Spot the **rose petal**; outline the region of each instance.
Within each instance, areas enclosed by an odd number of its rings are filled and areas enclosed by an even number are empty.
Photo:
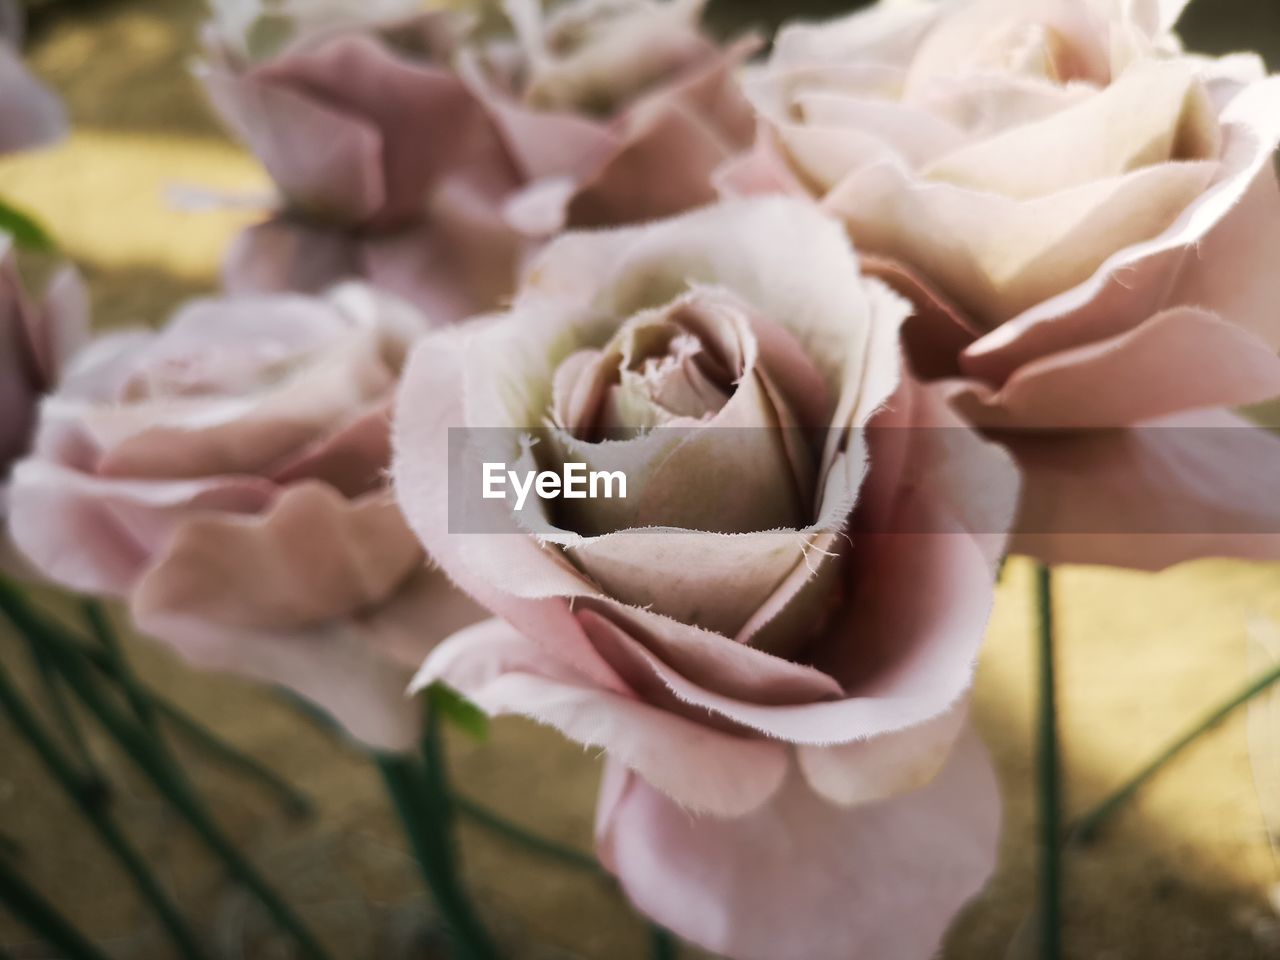
[[[358,223],[375,215],[387,199],[381,166],[383,148],[380,133],[369,121],[331,106],[287,86],[263,81],[255,76],[239,77],[215,66],[198,73],[216,110],[239,138],[251,147],[290,202],[302,208]]]
[[[223,279],[228,293],[237,296],[293,291],[316,294],[326,291],[333,283],[361,276],[364,269],[358,241],[339,229],[279,217],[243,231],[234,238],[224,260]]]
[[[1075,346],[1117,333],[1115,317],[1148,317],[1169,303],[1165,300],[1190,250],[1226,220],[1272,162],[1272,153],[1280,138],[1280,77],[1241,89],[1219,116],[1225,137],[1218,176],[1164,231],[1110,254],[1085,282],[1059,293],[1001,325],[969,348],[964,358],[966,371],[989,382],[999,382],[1030,360],[1067,346]],[[1275,333],[1272,317],[1259,322],[1256,328],[1272,343]],[[1240,283],[1231,269],[1223,283]],[[1255,284],[1268,275],[1252,273]],[[1272,241],[1268,232],[1263,249],[1270,249]],[[1249,293],[1256,304],[1260,295]],[[1208,266],[1220,269],[1218,260]]]
[[[763,804],[782,782],[788,762],[785,748],[780,744],[728,735],[640,702],[622,688],[597,685],[543,647],[528,640],[502,621],[489,621],[462,632],[445,642],[428,660],[415,681],[415,689],[443,680],[491,714],[518,713],[552,726],[581,743],[602,748],[692,809],[735,815],[748,812]]]
[[[0,154],[43,146],[63,137],[67,127],[67,119],[61,102],[46,86],[35,79],[26,69],[15,47],[0,39]]]
[[[41,572],[51,580],[79,592],[120,596],[131,589],[154,555],[170,540],[176,526],[194,510],[253,515],[267,506],[276,490],[268,481],[244,477],[226,477],[167,482],[100,479],[41,460],[30,459],[14,470],[10,492],[10,532],[21,550]]]
[[[284,489],[266,512],[252,516],[219,515],[193,516],[180,522],[167,543],[150,559],[147,570],[132,592],[132,606],[139,615],[157,610],[247,629],[291,629],[341,617],[383,602],[423,559],[420,548],[405,526],[390,494],[372,495],[352,503],[324,484],[308,481]]]
[[[1259,560],[1280,560],[1280,509],[1272,490],[1258,479],[1280,475],[1280,438],[1230,413],[1213,411],[1169,417],[1126,430],[1093,431],[1076,436],[1056,434],[1039,441],[1027,436],[1007,438],[1025,478],[1024,502],[1011,550],[1054,563],[1092,563],[1154,571],[1189,560],[1215,556]]]
[[[948,762],[957,740],[965,730],[969,713],[966,701],[960,701],[949,710],[926,722],[899,732],[842,745],[822,747],[802,746],[797,749],[797,763],[811,789],[830,802],[846,807],[882,801],[922,788],[934,780]]]
[[[1216,162],[1166,163],[1031,200],[1017,200],[940,183],[924,184],[896,164],[876,164],[848,177],[823,201],[826,208],[846,220],[856,243],[880,254],[913,263],[983,325],[999,328],[970,350],[972,356],[1007,328],[1009,319],[1060,291],[1088,281],[1117,248],[1140,243],[1168,228],[1201,195],[1217,170]]]
[[[1256,404],[1280,395],[1280,360],[1274,349],[1255,335],[1213,313],[1193,308],[1176,308],[1156,315],[1136,328],[1107,340],[1054,354],[1019,368],[997,393],[976,384],[957,385],[954,400],[967,419],[986,427],[1099,428],[1133,424],[1186,410]]]
[[[999,789],[984,749],[972,734],[963,737],[941,774],[923,789],[880,803],[846,809],[829,804],[809,790],[795,771],[774,798],[757,812],[733,820],[693,816],[634,775],[610,767],[596,818],[600,858],[618,877],[635,906],[653,920],[707,950],[747,960],[846,960],[850,957],[921,958],[933,955],[956,913],[983,885],[995,866],[1000,815]]]

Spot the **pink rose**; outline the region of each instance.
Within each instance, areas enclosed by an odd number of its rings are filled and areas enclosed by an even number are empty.
[[[43,146],[61,137],[66,129],[65,112],[59,99],[43,84],[32,76],[22,62],[21,49],[23,32],[21,12],[12,0],[0,0],[0,154]]]
[[[1275,555],[1280,526],[1280,512],[1261,478],[1280,465],[1278,446],[1250,429],[1212,430],[1244,424],[1226,413],[1169,420],[1174,415],[1255,403],[1280,394],[1280,273],[1280,196],[1271,157],[1280,138],[1280,84],[1254,55],[1213,59],[1184,55],[1172,30],[1184,0],[968,0],[883,4],[829,24],[784,29],[769,62],[746,85],[763,123],[757,152],[723,173],[728,193],[784,190],[813,197],[844,222],[869,266],[919,305],[903,336],[916,374],[944,383],[965,419],[992,431],[1059,430],[1055,443],[1004,432],[1027,477],[1022,546],[1052,559],[1100,560],[1153,567],[1206,553]],[[1140,427],[1119,445],[1102,429]],[[1240,475],[1256,480],[1242,503]]]
[[[1016,495],[1016,479],[1004,454],[962,427],[941,401],[901,376],[898,337],[907,305],[875,280],[864,280],[842,229],[806,203],[776,199],[718,206],[645,227],[565,236],[548,246],[507,314],[429,335],[414,351],[401,387],[395,426],[395,485],[409,524],[454,582],[500,617],[457,633],[428,657],[417,683],[444,680],[490,712],[527,714],[611,755],[597,831],[602,857],[643,911],[701,946],[742,959],[930,956],[956,911],[983,883],[994,863],[999,798],[984,751],[965,729],[965,700],[991,603],[994,571]],[[527,502],[479,497],[480,461],[569,472],[571,462],[628,475],[626,497]]]
[[[750,38],[723,50],[700,29],[704,0],[571,0],[544,14],[542,0],[505,0],[503,5],[516,36],[464,47],[460,68],[490,108],[529,186],[508,205],[510,220],[532,236],[547,237],[564,228],[626,224],[676,214],[715,200],[712,174],[727,159],[750,146],[755,128],[751,110],[740,92],[734,71],[760,44]]]
[[[497,307],[509,296],[530,248],[565,224],[624,224],[681,211],[715,200],[711,174],[752,139],[753,117],[731,74],[749,47],[722,51],[696,29],[700,3],[633,0],[568,4],[544,22],[539,3],[524,0],[508,5],[518,40],[465,41],[461,20],[446,13],[414,14],[402,0],[386,0],[355,12],[349,5],[283,5],[265,17],[259,3],[222,3],[200,74],[217,111],[263,163],[283,194],[284,210],[238,239],[227,261],[227,283],[233,291],[323,290],[340,277],[360,277],[413,301],[436,323],[447,323]]]
[[[253,48],[243,37],[210,31],[208,59],[199,72],[212,102],[233,131],[260,158],[282,193],[286,209],[239,239],[227,261],[227,285],[234,291],[322,290],[343,277],[361,277],[413,301],[435,322],[449,322],[495,304],[512,289],[523,241],[502,219],[502,202],[520,183],[518,171],[483,107],[449,67],[459,27],[448,14],[439,13],[368,24],[325,18],[283,22],[293,27],[281,49],[258,62],[245,51]]]
[[[377,747],[403,747],[417,740],[416,708],[403,691],[439,631],[449,632],[473,620],[471,606],[425,565],[422,550],[401,519],[384,474],[389,461],[389,404],[406,351],[425,326],[415,311],[352,286],[322,299],[287,296],[201,301],[184,308],[162,332],[138,330],[105,335],[83,351],[42,407],[34,452],[13,473],[11,523],[15,542],[42,574],[72,590],[125,599],[140,629],[169,643],[198,666],[233,671],[289,687],[333,713],[354,735]]]

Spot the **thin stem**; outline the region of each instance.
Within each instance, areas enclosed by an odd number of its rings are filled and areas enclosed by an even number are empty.
[[[257,781],[279,796],[291,816],[306,817],[314,814],[314,806],[310,798],[252,757],[239,750],[220,738],[174,704],[153,695],[151,702],[157,713],[189,741],[225,765]]]
[[[1050,567],[1038,564],[1035,571],[1035,586],[1039,631],[1039,696],[1037,761],[1039,824],[1041,840],[1041,863],[1039,893],[1040,953],[1042,960],[1061,960],[1062,874],[1061,841],[1061,795],[1055,652],[1055,634],[1052,577]]]
[[[54,906],[19,876],[4,859],[0,857],[0,900],[23,924],[70,960],[109,960],[107,956],[60,914]]]
[[[678,944],[670,932],[661,927],[654,925],[651,929],[650,944],[651,942],[650,955],[653,960],[676,960],[678,953]]]
[[[63,755],[54,741],[44,732],[34,714],[0,665],[0,705],[39,757],[46,768],[76,805],[103,843],[120,863],[134,884],[139,894],[154,911],[183,957],[199,960],[206,955],[178,909],[149,869],[145,860],[132,845],[98,800],[92,779],[78,772],[74,765]]]
[[[448,926],[459,955],[470,960],[496,960],[499,954],[473,907],[460,881],[453,831],[453,810],[445,773],[443,747],[437,713],[427,696],[424,700],[426,724],[423,740],[421,765],[406,755],[380,755],[375,759],[412,847],[423,878]]]
[[[181,771],[162,757],[145,731],[121,713],[100,690],[77,650],[81,645],[66,638],[62,632],[38,617],[22,595],[0,577],[0,608],[21,631],[48,643],[59,655],[60,670],[77,697],[96,716],[130,759],[235,877],[254,894],[276,923],[294,938],[307,956],[315,960],[327,960],[326,953],[303,923],[218,827]]]
[[[100,602],[91,599],[82,601],[82,609],[91,631],[105,653],[112,674],[138,720],[154,737],[159,737],[151,700],[140,688],[125,657],[120,643],[106,611]]]
[[[49,653],[41,644],[32,638],[24,637],[30,657],[37,673],[51,713],[63,737],[75,755],[87,779],[96,783],[99,802],[106,803],[110,793],[107,779],[100,771],[87,745],[58,676],[51,663]]]
[[[533,852],[557,859],[570,866],[599,874],[603,872],[597,860],[591,855],[535,834],[497,814],[471,798],[455,792],[452,797],[456,810],[496,834],[525,847]]]
[[[133,712],[148,728],[159,749],[164,751],[166,762],[176,765],[154,722],[157,717],[173,725],[179,734],[223,764],[259,782],[280,797],[290,816],[305,817],[315,812],[311,800],[264,765],[221,738],[179,707],[144,687],[130,667],[104,609],[96,601],[85,601],[86,618],[99,641],[100,647],[89,646],[48,620],[44,625],[49,630],[59,629],[64,647],[75,650],[96,669],[120,687]]]
[[[1234,712],[1280,682],[1280,667],[1275,667],[1251,681],[1225,702],[1210,712],[1170,743],[1116,791],[1075,822],[1069,831],[1070,838],[1074,841],[1086,843],[1093,839],[1106,821],[1144,785],[1202,735],[1219,725]]]

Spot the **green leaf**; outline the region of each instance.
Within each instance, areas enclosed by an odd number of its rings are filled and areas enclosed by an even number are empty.
[[[443,717],[478,741],[483,742],[489,737],[489,718],[479,707],[459,693],[446,685],[436,682],[429,687],[428,694],[432,707]]]
[[[35,219],[0,199],[0,231],[6,232],[13,237],[18,247],[39,252],[53,252],[56,248],[56,244],[50,235]]]

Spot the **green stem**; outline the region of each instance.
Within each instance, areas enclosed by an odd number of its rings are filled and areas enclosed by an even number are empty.
[[[300,818],[311,816],[314,812],[314,806],[310,798],[255,759],[227,743],[175,705],[154,695],[151,703],[159,714],[190,742],[226,766],[260,783],[280,797],[289,815]]]
[[[102,647],[87,646],[64,630],[60,631],[64,647],[76,649],[96,669],[120,687],[139,721],[147,724],[160,748],[165,751],[168,761],[173,762],[153,723],[156,717],[168,722],[190,742],[223,764],[259,782],[280,797],[290,816],[308,817],[315,811],[311,800],[268,768],[221,738],[179,707],[144,687],[131,669],[103,608],[93,600],[85,603],[86,617]],[[45,622],[46,629],[58,629],[54,623]]]
[[[473,907],[461,883],[453,832],[453,810],[444,767],[443,747],[437,712],[428,697],[423,699],[426,721],[420,765],[407,755],[380,755],[375,757],[387,788],[413,850],[423,878],[448,926],[458,953],[467,960],[496,960],[499,954]]]
[[[0,857],[0,899],[23,924],[70,960],[109,960],[109,958],[63,917],[54,906],[20,877],[4,859]]]
[[[526,848],[535,853],[551,857],[576,868],[600,874],[604,874],[597,860],[591,855],[535,834],[499,815],[473,799],[455,792],[452,800],[457,811],[494,833]]]
[[[1068,832],[1073,841],[1086,843],[1093,839],[1107,820],[1161,770],[1201,736],[1227,719],[1231,714],[1280,682],[1280,667],[1276,667],[1254,679],[1221,705],[1210,712],[1169,744],[1120,788],[1075,822]]]
[[[35,715],[0,666],[0,704],[22,736],[26,739],[50,773],[72,800],[103,843],[119,862],[131,879],[140,895],[154,911],[183,957],[200,960],[206,956],[181,914],[149,869],[145,860],[131,844],[100,802],[92,778],[79,773],[76,768],[61,752],[54,741],[43,731]]]
[[[327,955],[311,933],[280,896],[273,890],[216,824],[181,771],[161,756],[144,730],[122,714],[98,688],[95,676],[86,669],[84,659],[78,655],[79,644],[37,616],[20,592],[0,577],[0,607],[21,631],[48,643],[59,655],[60,670],[77,697],[100,721],[130,759],[240,883],[252,892],[276,923],[294,938],[307,956],[315,960],[327,960]]]
[[[676,960],[678,953],[678,944],[672,934],[663,928],[655,925],[651,927],[650,948],[650,955],[653,960]]]
[[[141,689],[128,664],[115,631],[102,604],[95,600],[83,600],[82,607],[86,621],[105,654],[109,669],[139,722],[154,738],[159,736],[151,700]]]
[[[1049,567],[1038,563],[1035,572],[1035,586],[1039,641],[1039,693],[1037,765],[1039,820],[1041,855],[1039,894],[1040,954],[1042,960],[1061,960],[1062,874],[1061,841],[1061,795],[1055,652],[1055,634],[1052,575]]]
[[[50,660],[49,652],[38,642],[32,638],[24,637],[31,658],[53,717],[65,740],[75,755],[87,779],[94,782],[100,802],[106,803],[110,795],[110,789],[106,777],[100,772],[83,736],[60,680]]]

